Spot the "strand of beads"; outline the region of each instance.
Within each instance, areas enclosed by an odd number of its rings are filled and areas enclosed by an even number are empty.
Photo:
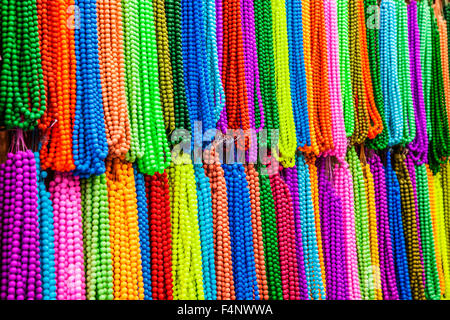
[[[143,284],[144,290],[144,300],[152,300],[151,268],[151,262],[149,228],[149,220],[146,194],[145,177],[137,169],[136,163],[133,166],[138,209],[139,242],[141,255]]]
[[[446,101],[450,101],[450,86],[449,63],[448,38],[447,29],[447,22],[444,18],[443,13],[442,2],[434,2],[433,6],[438,27],[440,41],[441,61],[441,67],[443,79],[444,93]],[[447,113],[447,118],[450,118],[450,107],[446,105]]]
[[[214,234],[212,203],[210,179],[205,175],[205,171],[201,164],[194,164],[194,173],[195,173],[198,207],[198,215],[202,253],[203,282],[204,294],[206,300],[215,300],[217,296],[216,274],[214,262],[214,239],[210,236]]]
[[[125,88],[124,69],[123,33],[122,22],[122,10],[121,1],[117,0],[106,2],[98,2],[97,10],[98,16],[98,51],[103,105],[106,135],[110,155],[117,157],[124,157],[130,148],[130,125],[128,114]]]
[[[355,125],[354,111],[355,113],[352,91],[352,86],[350,68],[349,43],[348,24],[349,15],[348,14],[348,4],[349,0],[337,0],[337,22],[339,37],[339,60],[342,95],[343,111],[345,126],[346,136],[350,138],[353,134]]]
[[[416,183],[418,210],[420,221],[420,226],[424,265],[426,280],[425,293],[427,299],[431,300],[440,299],[440,290],[439,275],[437,265],[435,250],[435,242],[433,230],[433,224],[431,215],[430,200],[428,182],[428,178],[425,164],[415,166]]]
[[[172,68],[170,57],[168,32],[167,27],[167,22],[165,12],[164,0],[152,0],[152,6],[155,26],[155,30],[157,46],[158,70],[159,72],[159,87],[160,91],[162,108],[164,116],[164,121],[166,129],[171,133],[175,128],[174,98]]]
[[[171,231],[169,187],[168,183],[167,172],[162,173],[164,174],[156,173],[152,176],[145,176],[147,200],[149,216],[150,236],[151,273],[152,291],[152,298],[155,300],[173,300],[172,256],[172,240]]]
[[[274,134],[273,130],[279,129],[279,118],[277,102],[275,75],[274,53],[272,27],[272,15],[271,0],[254,0],[255,14],[255,24],[256,38],[258,61],[259,73],[263,75],[260,79],[262,101],[264,110],[265,127],[267,130],[267,147],[272,147],[272,135]]]
[[[395,271],[391,227],[389,224],[388,199],[386,179],[386,172],[379,156],[375,153],[371,153],[368,162],[370,166],[370,171],[373,175],[376,211],[376,219],[378,234],[378,243],[380,266],[380,272],[382,295],[385,300],[398,300],[399,296],[397,287]]]
[[[75,41],[73,28],[68,28],[67,24],[71,13],[68,9],[75,1],[61,1],[56,4],[46,0],[39,0],[38,11],[42,59],[43,77],[47,99],[47,107],[39,124],[45,138],[42,139],[41,156],[43,169],[50,168],[57,171],[70,171],[75,169],[72,148],[72,134],[74,122],[75,109],[76,77],[68,76],[75,73]],[[53,39],[59,39],[58,43]]]
[[[110,240],[111,246],[114,284],[113,287],[114,299],[119,300],[142,300],[144,296],[143,278],[139,240],[139,232],[137,203],[133,169],[131,163],[116,158],[107,160],[106,180],[108,191],[109,214],[110,228]]]
[[[227,192],[227,198],[229,206],[229,217],[231,241],[231,251],[236,300],[260,299],[257,281],[253,242],[251,214],[250,195],[248,185],[245,176],[244,168],[242,164],[235,163],[233,164],[226,164],[222,165],[226,182]]]
[[[50,194],[47,190],[45,183],[47,172],[42,170],[41,169],[39,157],[39,153],[35,151],[35,157],[37,174],[38,194],[39,227],[40,249],[41,280],[42,282],[42,300],[56,300],[56,287],[55,264],[55,256],[54,233],[53,227],[54,223],[53,214],[53,206],[50,198]]]
[[[310,175],[308,166],[303,156],[299,155],[296,160],[296,164],[298,176],[298,182],[299,204],[303,206],[303,208],[300,212],[300,225],[303,244],[304,260],[306,278],[308,286],[308,295],[310,299],[325,299],[325,291],[322,279],[322,270],[320,264],[319,252],[314,215],[314,205],[312,200],[311,183]]]
[[[336,165],[333,172],[334,188],[336,191],[336,195],[341,198],[342,206],[345,258],[346,279],[348,291],[348,298],[351,300],[360,300],[361,296],[358,271],[358,262],[355,227],[355,212],[354,205],[353,182],[348,163],[344,161]]]
[[[411,74],[411,80],[413,103],[415,112],[416,124],[416,138],[410,143],[408,147],[417,165],[419,165],[426,161],[428,150],[427,121],[424,96],[424,87],[420,51],[422,42],[426,40],[420,38],[419,31],[417,9],[417,2],[412,0],[408,6],[408,21],[409,43]]]
[[[298,177],[297,167],[295,166],[293,167],[284,169],[283,172],[284,179],[289,189],[290,194],[292,198],[292,202],[294,213],[295,237],[295,243],[297,263],[298,268],[299,288],[299,296],[301,300],[308,300],[308,290],[306,276],[302,234],[303,234],[301,227],[300,218],[300,212],[301,212],[299,196]]]
[[[269,178],[267,174],[266,168],[261,166],[259,169],[259,177],[261,196],[261,219],[263,231],[264,252],[266,273],[268,286],[269,298],[273,300],[279,300],[283,299],[280,265],[279,247],[278,245],[277,232],[276,215],[274,201]]]
[[[86,298],[85,293],[86,286],[85,281],[85,273],[83,251],[83,238],[82,217],[81,198],[80,181],[78,177],[68,173],[55,172],[53,179],[49,185],[49,190],[54,211],[55,254],[57,300],[83,300]]]
[[[369,284],[370,280],[369,278],[372,272],[371,266],[370,235],[368,211],[368,207],[362,167],[359,159],[354,148],[350,148],[348,152],[346,161],[349,165],[352,176],[355,207],[355,219],[356,239],[358,258],[358,270],[361,294],[361,298],[367,300],[372,300],[374,297],[374,288]]]
[[[278,239],[279,246],[281,277],[283,292],[283,298],[286,300],[298,300],[300,297],[299,287],[298,266],[295,249],[295,231],[294,216],[292,200],[287,184],[282,180],[278,172],[269,172],[269,177],[273,195],[276,215]],[[272,167],[268,170],[275,171]]]
[[[204,164],[205,174],[210,180],[213,216],[214,238],[214,246],[217,286],[217,300],[235,300],[235,287],[233,277],[231,250],[231,246],[230,227],[228,213],[227,187],[224,175],[224,171],[220,164],[218,156],[214,150],[205,150]]]
[[[86,298],[90,300],[111,300],[114,298],[113,291],[113,274],[111,261],[110,230],[110,223],[108,213],[108,194],[105,174],[98,176],[94,176],[87,179],[81,179],[81,198],[83,229],[83,240],[85,259],[86,289]]]
[[[389,224],[391,232],[391,237],[393,245],[393,250],[397,283],[398,293],[401,300],[412,300],[410,284],[405,241],[405,237],[403,231],[403,220],[402,213],[399,181],[392,165],[391,154],[389,150],[387,153],[385,173],[387,192],[389,219]]]
[[[259,175],[253,164],[247,164],[245,167],[245,173],[250,193],[250,197],[252,220],[253,242],[258,288],[259,293],[262,300],[268,300],[269,296],[264,258],[263,230],[262,229],[261,207],[260,188]]]
[[[317,162],[318,171],[320,212],[321,230],[323,242],[323,251],[327,285],[327,300],[342,300],[347,299],[347,285],[345,267],[345,253],[343,232],[342,203],[340,197],[337,196],[332,184],[330,175],[332,174],[331,170],[326,172],[330,165],[330,158],[320,158]]]
[[[398,181],[400,186],[402,218],[404,223],[403,228],[405,236],[405,240],[408,266],[412,298],[416,300],[420,300],[425,298],[423,284],[423,280],[422,267],[420,257],[420,251],[416,217],[416,207],[414,201],[414,192],[408,169],[405,163],[406,158],[404,154],[396,153],[394,155],[393,163],[395,171],[398,177]]]
[[[416,126],[414,110],[412,98],[411,87],[410,67],[408,35],[408,28],[407,5],[404,0],[395,0],[395,4],[397,35],[397,41],[396,41],[398,56],[398,80],[403,116],[403,136],[401,142],[404,145],[410,143],[415,138],[416,132]]]
[[[395,3],[391,0],[386,0],[381,3],[380,14],[380,61],[381,83],[382,91],[385,104],[385,116],[388,124],[389,140],[388,145],[391,146],[399,144],[403,136],[403,127],[402,104],[401,95],[399,90],[398,67],[398,53],[396,45],[397,38],[396,25]]]
[[[186,153],[179,163],[174,163],[169,167],[168,171],[170,194],[172,237],[172,262],[173,284],[173,295],[175,300],[183,300],[204,299],[204,292],[202,278],[202,262],[200,238],[197,202],[197,196],[193,166]]]
[[[450,245],[449,247],[450,239],[449,233],[450,227],[450,201],[448,197],[450,196],[450,168],[447,163],[443,168],[442,172],[443,206],[444,209],[443,214],[441,221],[444,222],[443,226],[445,230],[447,244],[446,249],[447,258],[450,256]],[[446,291],[445,298],[448,299],[450,298],[450,294],[448,292],[448,287],[446,283]],[[448,276],[446,273],[446,280]]]
[[[30,0],[18,1],[14,0],[2,1],[0,9],[0,17],[2,22],[0,46],[2,50],[2,67],[0,71],[0,104],[2,108],[0,112],[0,123],[10,129],[14,128],[31,129],[37,125],[37,121],[44,113],[46,106],[46,100],[39,43],[37,10],[36,1]]]

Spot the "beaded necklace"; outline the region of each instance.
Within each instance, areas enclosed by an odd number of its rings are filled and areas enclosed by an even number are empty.
[[[70,13],[67,9],[74,1],[62,1],[55,4],[45,0],[38,0],[38,12],[42,58],[43,79],[46,90],[47,108],[40,121],[39,126],[43,133],[41,152],[41,164],[44,170],[49,168],[59,171],[70,171],[75,169],[72,148],[72,134],[74,122],[76,91],[76,77],[70,76],[75,73],[76,62],[75,53],[74,30],[66,26]]]
[[[56,287],[55,264],[55,256],[54,233],[53,227],[54,223],[53,214],[53,206],[50,198],[50,194],[47,190],[45,183],[45,179],[47,176],[47,172],[41,169],[39,157],[39,152],[35,152],[35,157],[37,174],[38,194],[39,225],[40,255],[41,274],[42,286],[42,300],[56,300]],[[0,181],[2,181],[2,171],[0,168]],[[2,196],[0,192],[0,197]]]
[[[145,181],[144,175],[139,172],[136,164],[133,164],[135,183],[138,212],[139,243],[140,247],[142,270],[144,293],[144,300],[152,300],[151,270],[151,263],[149,227],[149,221]]]
[[[375,102],[383,124],[383,131],[374,139],[368,141],[369,148],[370,147],[377,150],[386,148],[389,140],[389,133],[386,122],[383,96],[381,87],[380,68],[379,30],[379,9],[377,0],[364,0],[365,16],[367,22],[372,21],[372,25],[366,27],[370,69]]]
[[[353,135],[355,123],[353,98],[352,93],[352,85],[350,69],[349,42],[348,25],[348,4],[349,0],[337,0],[337,22],[339,37],[339,59],[342,99],[345,128],[347,139]]]
[[[0,104],[2,108],[0,115],[0,123],[10,129],[17,127],[28,130],[36,126],[38,120],[44,113],[46,106],[46,98],[43,77],[41,55],[39,46],[38,21],[36,1],[30,0],[19,1],[15,0],[2,1],[0,9],[1,29],[0,49],[2,47],[2,60],[0,74]]]
[[[204,155],[205,161],[203,167],[204,167],[206,176],[210,179],[212,201],[214,237],[214,246],[217,286],[217,300],[235,300],[235,287],[233,279],[233,275],[231,249],[230,224],[228,214],[227,186],[224,176],[224,172],[221,166],[217,155],[214,150],[205,150]]]
[[[167,23],[165,11],[164,0],[152,0],[152,5],[155,29],[157,48],[157,53],[159,77],[159,85],[162,109],[163,110],[165,127],[168,132],[172,132],[175,128],[174,97],[172,67],[170,57],[168,32],[167,29]]]
[[[399,295],[397,287],[394,262],[394,257],[391,227],[389,223],[389,203],[386,179],[386,172],[379,156],[375,153],[371,153],[368,162],[370,166],[370,171],[373,175],[374,189],[375,194],[376,216],[377,230],[380,266],[381,287],[384,300],[399,300]]]
[[[302,4],[300,1],[288,0],[286,3],[286,10],[287,26],[289,45],[289,61],[290,79],[292,106],[295,124],[297,141],[297,147],[306,150],[311,146],[312,137],[314,141],[314,133],[310,134],[310,122],[307,101],[307,88],[303,47],[303,30],[299,31],[302,27]]]
[[[302,155],[298,155],[296,161],[298,185],[299,203],[301,207],[300,214],[300,226],[302,239],[304,258],[305,271],[308,288],[308,295],[310,299],[318,300],[319,299],[325,299],[325,291],[322,279],[322,270],[320,264],[319,252],[314,215],[314,206],[312,198],[310,172],[309,171],[308,165]]]
[[[393,146],[402,142],[403,132],[403,122],[401,94],[399,88],[398,61],[397,38],[397,20],[395,10],[395,3],[391,0],[385,0],[381,3],[380,12],[380,34],[379,38],[380,44],[380,61],[381,85],[385,106],[385,111],[386,121],[388,125],[389,139],[388,145]]]
[[[450,202],[449,198],[450,192],[450,168],[448,163],[443,167],[442,176],[442,187],[443,191],[444,209],[443,213],[444,213],[443,219],[445,228],[445,232],[447,239],[447,246],[445,247],[447,251],[447,257],[449,256],[450,252],[449,246],[450,240],[449,229],[450,231]],[[449,297],[448,288],[449,288],[446,284],[446,299],[450,298]]]
[[[269,298],[275,300],[279,300],[283,299],[282,284],[281,278],[280,263],[279,249],[277,235],[277,229],[275,207],[269,178],[265,167],[261,166],[259,169],[260,193],[261,197],[261,219],[263,231],[264,252],[266,273],[269,293]]]
[[[81,198],[80,181],[78,177],[68,173],[55,172],[53,179],[49,185],[49,190],[54,211],[54,230],[56,278],[57,300],[83,300],[86,298],[85,291],[86,290],[84,261],[82,217]]]
[[[177,164],[173,163],[168,170],[170,196],[171,204],[172,246],[172,260],[173,294],[174,300],[178,299],[183,300],[204,299],[204,295],[202,279],[202,262],[197,202],[197,195],[195,183],[194,170],[191,162],[186,161],[185,164]],[[184,160],[188,159],[188,154],[185,154]]]
[[[330,176],[331,172],[326,172],[329,165],[329,158],[318,160],[319,201],[320,205],[320,210],[321,230],[323,242],[323,251],[327,285],[327,300],[342,300],[347,299],[347,286],[345,266],[345,254],[343,230],[342,203],[340,197],[336,193],[330,180]]]
[[[100,1],[97,6],[98,22],[98,52],[100,68],[103,107],[104,113],[106,136],[110,155],[116,157],[124,157],[130,148],[130,124],[128,116],[127,104],[124,83],[124,65],[122,15],[122,8],[120,0],[113,1],[105,2]]]
[[[103,108],[98,52],[97,25],[96,0],[89,0],[85,1],[75,0],[75,4],[79,9],[80,28],[75,29],[76,78],[76,98],[75,115],[73,131],[73,149],[74,163],[76,168],[75,173],[81,177],[87,177],[91,175],[99,175],[105,172],[105,165],[104,160],[108,154]]]
[[[397,33],[397,41],[396,41],[398,56],[398,82],[403,113],[403,136],[401,142],[404,145],[410,143],[414,138],[416,134],[416,125],[411,90],[411,86],[409,50],[408,35],[408,28],[407,5],[404,0],[395,0],[395,5]]]
[[[360,300],[361,296],[358,271],[358,262],[356,238],[355,227],[355,215],[353,187],[353,182],[348,163],[344,161],[342,161],[334,168],[333,177],[336,194],[340,198],[342,202],[344,237],[346,279],[348,286],[348,298],[351,300]]]
[[[349,165],[352,176],[355,207],[355,219],[356,241],[358,257],[358,266],[359,280],[361,295],[361,299],[370,300],[374,299],[374,287],[370,284],[372,274],[370,242],[370,235],[368,207],[363,170],[361,163],[354,148],[350,148],[348,152],[346,161]]]
[[[152,298],[155,300],[173,300],[173,288],[172,265],[171,248],[172,248],[170,200],[167,174],[164,170],[164,174],[156,173],[151,176],[146,175],[145,180],[149,218],[150,234],[150,246],[151,266]]]
[[[450,102],[450,86],[449,63],[448,41],[447,26],[447,22],[444,18],[443,14],[442,3],[438,1],[433,4],[435,14],[436,20],[437,18],[438,29],[440,37],[441,63],[442,73],[443,77],[444,89],[445,100]],[[447,118],[450,118],[450,106],[446,106],[447,112]]]
[[[388,201],[389,223],[393,248],[398,293],[401,300],[411,300],[410,276],[409,275],[405,239],[403,231],[403,221],[401,209],[401,202],[399,181],[392,165],[391,155],[391,151],[388,149],[386,160],[386,165],[385,170]]]
[[[254,0],[255,16],[255,26],[259,74],[263,75],[260,79],[262,101],[264,110],[265,128],[267,128],[267,148],[271,147],[272,134],[274,134],[273,130],[279,129],[279,118],[276,91],[275,72],[273,39],[272,24],[272,13],[271,0]]]
[[[424,269],[426,278],[425,292],[427,300],[435,300],[440,298],[440,287],[435,250],[435,241],[433,231],[433,226],[431,214],[428,178],[425,164],[423,164],[415,167],[417,200],[420,223],[421,239],[423,254]]]
[[[217,296],[216,274],[214,262],[214,239],[210,236],[214,234],[212,204],[210,181],[209,178],[205,175],[205,171],[201,164],[194,164],[194,169],[196,184],[198,207],[198,215],[202,253],[203,284],[205,299],[210,300],[215,300]]]
[[[83,229],[83,240],[85,259],[86,289],[86,298],[90,300],[111,300],[114,298],[113,291],[113,272],[112,267],[109,225],[110,223],[108,213],[108,194],[106,182],[106,177],[104,174],[86,179],[81,179],[80,183],[81,187],[81,198]]]
[[[264,258],[264,252],[263,235],[261,215],[261,205],[260,190],[259,175],[253,164],[248,164],[244,167],[247,181],[250,193],[250,198],[252,218],[253,242],[258,288],[261,300],[269,300],[267,281]]]
[[[411,1],[408,6],[408,24],[410,57],[411,75],[411,80],[413,103],[415,111],[416,125],[416,137],[408,146],[411,154],[414,158],[417,165],[419,165],[426,161],[428,150],[427,123],[423,86],[423,80],[420,50],[422,41],[419,34],[417,11],[417,1]]]
[[[275,207],[279,248],[280,260],[281,278],[283,290],[283,299],[288,300],[296,300],[300,299],[298,270],[298,266],[295,249],[295,230],[293,204],[289,189],[286,183],[281,178],[278,172],[270,172],[269,176]]]
[[[107,185],[109,209],[110,233],[111,253],[113,269],[114,286],[113,284],[114,299],[119,300],[142,300],[144,297],[144,293],[139,236],[138,211],[134,178],[133,168],[131,163],[116,158],[107,160],[106,181]]]
[[[289,189],[290,194],[292,199],[292,203],[294,216],[295,234],[295,241],[296,255],[298,270],[299,292],[299,296],[301,300],[307,300],[309,296],[305,268],[306,270],[305,259],[303,241],[303,233],[301,228],[300,215],[301,210],[300,205],[299,186],[297,166],[293,166],[295,167],[283,169],[283,173],[284,179]]]
[[[399,153],[395,153],[393,161],[394,168],[398,177],[398,181],[400,186],[401,202],[403,224],[409,273],[412,298],[416,300],[420,300],[425,299],[424,290],[423,273],[421,259],[420,255],[419,230],[417,229],[416,210],[414,195],[414,191],[409,172],[405,162],[406,158],[404,154]]]
[[[245,178],[244,168],[242,164],[235,163],[233,164],[226,164],[222,165],[226,182],[228,202],[229,206],[229,216],[231,243],[231,252],[236,299],[239,300],[259,299],[259,292],[257,282],[252,234],[250,196],[247,182]]]

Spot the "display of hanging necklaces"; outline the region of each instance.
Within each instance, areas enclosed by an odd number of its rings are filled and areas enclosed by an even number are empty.
[[[355,113],[352,92],[352,86],[350,68],[349,43],[348,24],[349,17],[348,14],[348,4],[349,0],[337,0],[337,21],[339,37],[339,64],[340,68],[341,90],[345,128],[347,139],[353,135],[355,124]]]
[[[286,12],[289,50],[289,65],[292,106],[296,131],[297,143],[297,147],[307,152],[311,147],[314,140],[314,132],[310,133],[310,122],[307,101],[307,88],[305,66],[303,50],[302,10],[302,3],[294,0],[289,0],[285,2]]]
[[[188,154],[184,154],[184,161],[179,164],[172,163],[168,170],[168,175],[171,205],[172,247],[172,266],[173,288],[173,296],[174,300],[204,300],[204,295],[202,273],[202,261],[200,237],[198,214],[197,199],[194,170],[192,164],[189,160]]]
[[[402,109],[403,111],[403,136],[401,142],[403,146],[411,142],[414,138],[416,134],[416,128],[415,117],[412,98],[411,89],[410,62],[409,56],[408,29],[407,4],[404,0],[394,0],[395,4],[397,35],[397,41],[396,41],[398,56],[398,82],[400,93]]]
[[[331,109],[332,129],[333,143],[334,149],[330,153],[340,160],[344,160],[347,150],[347,142],[345,130],[345,125],[343,113],[343,108],[341,88],[339,64],[339,58],[337,20],[337,10],[335,1],[328,0],[324,2],[328,55],[328,67],[329,75],[328,79],[329,83],[330,103]]]
[[[81,179],[80,183],[81,187],[81,198],[83,229],[83,247],[85,259],[86,287],[86,298],[90,300],[111,300],[114,298],[113,291],[113,273],[111,260],[110,229],[108,198],[108,194],[105,174],[85,179]]]
[[[442,2],[438,1],[432,4],[437,22],[440,39],[441,63],[442,73],[443,79],[445,100],[450,102],[450,89],[449,60],[448,41],[447,26],[447,22],[444,18],[443,13]],[[450,106],[446,105],[447,114],[447,118],[450,118]]]
[[[265,167],[261,166],[258,171],[259,175],[261,202],[261,219],[263,231],[264,252],[266,273],[269,293],[269,298],[273,300],[282,300],[283,297],[280,266],[279,245],[278,247],[277,229],[275,207],[269,178],[267,174],[267,170]]]
[[[75,168],[76,166],[75,174],[81,177],[88,177],[91,175],[99,175],[105,173],[105,165],[104,161],[108,152],[108,148],[105,130],[105,125],[103,108],[98,49],[97,23],[96,0],[90,0],[83,1],[75,0],[75,4],[79,10],[79,20],[80,27],[75,29],[76,78],[76,99],[74,123],[72,136],[73,142],[73,153]]]
[[[37,174],[38,194],[39,227],[40,256],[42,291],[42,300],[56,300],[56,287],[55,264],[55,255],[54,232],[53,206],[50,199],[50,195],[45,184],[45,180],[47,176],[47,172],[42,170],[39,158],[39,152],[35,152],[35,157]],[[0,166],[0,181],[2,181],[2,170]],[[3,196],[0,192],[0,198]],[[0,200],[2,204],[4,200]]]
[[[388,201],[387,194],[386,173],[380,158],[376,153],[372,152],[367,159],[370,166],[370,171],[373,176],[375,198],[376,214],[376,219],[378,234],[378,243],[380,266],[380,275],[382,294],[384,300],[398,300],[399,296],[397,287],[394,260],[391,227],[389,223]]]
[[[435,173],[440,170],[439,169],[440,164],[444,163],[446,158],[450,155],[450,145],[449,124],[445,104],[445,97],[443,83],[442,66],[440,62],[441,57],[440,48],[440,44],[438,28],[436,18],[432,17],[431,26],[432,24],[432,35],[433,50],[432,75],[430,95],[430,115],[432,135],[429,135],[429,146],[428,161],[431,170]]]
[[[299,204],[302,208],[300,211],[300,224],[303,248],[304,259],[306,279],[308,287],[308,298],[314,300],[325,299],[325,291],[322,279],[322,270],[320,264],[319,251],[317,239],[314,212],[314,205],[312,200],[311,183],[309,169],[303,155],[298,155],[296,160],[299,200]]]
[[[391,152],[389,149],[386,157],[386,165],[385,170],[388,201],[389,223],[393,248],[397,285],[400,300],[411,300],[412,298],[411,293],[410,280],[404,232],[403,231],[403,221],[401,204],[400,187],[399,181],[393,168]]]
[[[254,164],[251,163],[244,166],[247,181],[250,193],[250,198],[252,218],[253,242],[256,269],[256,273],[258,285],[258,290],[261,300],[268,300],[269,296],[265,266],[264,255],[263,232],[261,218],[261,205],[260,190],[259,175],[255,168]]]
[[[41,154],[41,164],[43,169],[51,169],[63,172],[75,169],[72,148],[72,137],[75,109],[76,77],[70,75],[74,74],[76,65],[75,54],[74,30],[66,26],[71,12],[67,9],[69,5],[73,4],[73,0],[60,2],[56,5],[46,0],[37,1],[42,59],[43,79],[46,90],[47,108],[40,121],[39,128],[43,131]],[[59,39],[59,44],[53,39]]]
[[[420,220],[421,241],[422,245],[424,266],[425,275],[426,279],[425,284],[425,293],[427,300],[435,300],[440,298],[440,287],[438,270],[436,261],[435,246],[435,242],[431,212],[429,191],[427,171],[424,163],[423,165],[415,166],[416,184],[418,209]]]
[[[428,149],[427,122],[425,104],[424,100],[423,81],[422,69],[420,51],[422,40],[419,34],[417,11],[417,2],[414,0],[408,4],[408,27],[411,74],[411,88],[415,113],[416,125],[416,137],[408,146],[411,156],[413,156],[416,164],[420,165],[426,161]]]
[[[144,291],[140,248],[139,241],[138,209],[136,196],[133,167],[131,163],[116,158],[112,159],[108,158],[107,163],[106,179],[108,195],[109,210],[111,253],[113,268],[113,277],[114,281],[113,290],[115,300],[144,300]]]
[[[123,36],[122,19],[122,8],[120,0],[114,0],[107,2],[98,2],[97,8],[98,28],[98,51],[100,67],[102,96],[105,124],[107,142],[110,155],[114,157],[124,157],[129,150],[131,137],[125,89],[124,68]]]
[[[276,92],[275,71],[273,39],[272,24],[272,15],[271,0],[254,0],[255,18],[256,43],[257,45],[258,65],[260,76],[261,95],[264,111],[265,127],[267,130],[267,147],[271,148],[273,130],[279,130],[279,118]],[[223,79],[223,72],[222,74],[222,81]]]
[[[373,139],[383,130],[382,121],[375,104],[372,88],[372,84],[367,46],[364,7],[363,0],[349,0],[349,41],[350,67],[354,100],[355,116],[355,129],[351,141],[354,144],[361,144],[366,138]]]
[[[205,150],[204,164],[205,174],[210,180],[212,202],[214,235],[213,233],[216,272],[217,296],[217,300],[235,300],[235,287],[233,279],[233,275],[231,251],[231,245],[230,226],[228,214],[227,187],[224,176],[224,172],[220,164],[218,156],[213,149],[211,150]]]
[[[400,186],[401,201],[403,228],[405,239],[407,257],[412,298],[415,300],[420,300],[425,299],[424,288],[423,270],[421,260],[418,234],[416,216],[416,207],[414,201],[414,192],[408,169],[405,163],[406,157],[403,153],[394,153],[393,158],[393,166],[398,177],[398,181]]]
[[[282,173],[284,180],[288,186],[292,201],[294,217],[295,233],[295,243],[297,264],[298,268],[299,286],[299,296],[300,300],[308,300],[308,289],[306,277],[306,271],[305,256],[303,248],[303,233],[301,228],[300,215],[301,210],[300,205],[299,187],[298,174],[296,165],[295,167],[289,168],[285,168]]]
[[[217,293],[216,276],[214,254],[214,242],[213,237],[209,236],[214,234],[212,203],[210,180],[205,174],[202,164],[194,164],[194,172],[196,181],[196,185],[198,206],[198,215],[200,232],[200,236],[202,252],[202,259],[203,281],[204,295],[206,300],[213,300],[217,299]]]
[[[345,249],[343,245],[344,239],[342,209],[342,203],[340,197],[337,196],[335,191],[331,182],[333,173],[331,167],[330,158],[322,158],[317,161],[318,166],[319,196],[320,209],[321,229],[323,244],[323,251],[327,285],[326,286],[328,300],[343,300],[347,299],[347,286],[345,266]]]
[[[388,125],[389,138],[388,145],[393,146],[401,143],[403,136],[403,124],[404,120],[402,110],[402,102],[399,84],[398,66],[397,33],[397,20],[395,10],[395,3],[391,0],[385,0],[381,3],[380,12],[380,27],[381,29],[379,37],[380,45],[380,69],[381,87],[384,100],[386,121]]]
[[[361,296],[358,269],[358,262],[355,227],[355,216],[353,186],[353,180],[347,162],[343,161],[335,165],[333,173],[333,181],[336,194],[341,200],[342,204],[342,212],[344,240],[346,279],[348,291],[348,299],[353,300],[360,300]]]
[[[138,210],[138,217],[139,239],[142,267],[142,272],[144,292],[144,300],[152,300],[151,272],[151,263],[149,227],[148,207],[147,204],[145,180],[144,175],[137,170],[137,165],[133,163],[133,167],[135,182],[136,194]]]
[[[86,296],[85,270],[84,261],[82,216],[80,179],[70,173],[63,173],[55,172],[53,179],[49,184],[49,190],[54,210],[54,224],[55,258],[57,300],[85,300]]]
[[[166,171],[162,174],[156,173],[151,176],[145,175],[145,181],[147,198],[147,202],[149,218],[149,226],[153,226],[150,230],[150,247],[151,265],[152,299],[157,300],[173,300],[173,289],[172,266],[171,250],[172,250],[171,222],[170,201],[168,180]]]
[[[378,0],[364,0],[365,16],[367,23],[366,34],[368,46],[369,61],[370,65],[370,70],[372,81],[373,92],[376,106],[381,118],[383,126],[383,130],[375,139],[367,141],[368,147],[377,150],[383,149],[387,147],[389,139],[389,133],[385,116],[385,109],[382,91],[381,87],[380,68],[379,32],[380,24],[380,9],[378,6]]]
[[[361,298],[367,300],[373,300],[375,296],[374,293],[374,287],[370,284],[372,273],[371,261],[370,238],[369,218],[368,213],[368,207],[362,166],[354,148],[350,148],[348,152],[346,161],[349,165],[353,181],[353,190],[354,194],[356,242],[358,257],[358,268]]]
[[[169,42],[165,9],[164,0],[152,0],[152,5],[155,28],[157,47],[158,68],[159,74],[159,85],[162,109],[164,116],[165,129],[170,133],[175,129],[174,97],[172,70],[169,47]]]
[[[0,18],[2,22],[0,46],[2,53],[0,76],[0,103],[2,107],[0,113],[0,124],[9,129],[18,128],[29,130],[34,128],[46,109],[46,97],[44,85],[41,55],[39,43],[37,7],[36,1],[30,0],[19,1],[15,0],[5,0],[0,4]]]

